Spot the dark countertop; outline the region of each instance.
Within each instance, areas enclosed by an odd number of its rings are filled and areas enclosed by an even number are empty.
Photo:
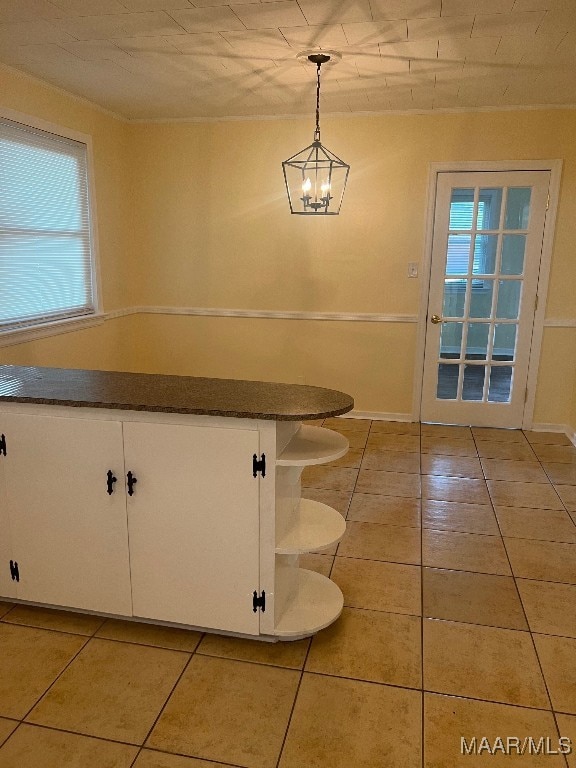
[[[160,412],[291,421],[325,418],[342,414],[351,410],[355,404],[351,396],[341,392],[312,386],[237,380],[91,370],[1,365],[0,370],[0,402],[13,402]]]

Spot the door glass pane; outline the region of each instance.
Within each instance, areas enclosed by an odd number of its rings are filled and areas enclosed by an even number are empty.
[[[469,317],[474,318],[489,318],[491,314],[492,300],[494,280],[477,280],[472,282]]]
[[[490,324],[486,323],[470,323],[468,329],[465,359],[485,360],[487,356],[488,339]]]
[[[459,365],[455,364],[438,364],[437,399],[456,399],[457,395],[458,387]]]
[[[444,288],[443,313],[443,317],[463,317],[466,292],[465,287],[467,282],[463,280],[446,280]]]
[[[524,265],[524,259],[526,240],[526,235],[503,235],[501,274],[518,275],[522,274]]]
[[[453,188],[452,192],[450,208],[450,215],[449,228],[452,230],[468,230],[472,228],[474,200],[474,189],[460,188]]]
[[[446,275],[449,276],[461,275],[465,276],[468,272],[471,237],[470,235],[449,235],[448,240],[446,270]]]
[[[496,366],[491,368],[489,384],[488,402],[510,402],[513,366]]]
[[[473,265],[473,274],[494,274],[495,270],[498,241],[498,235],[476,235],[475,239]]]
[[[494,341],[492,359],[500,361],[513,361],[515,357],[515,353],[517,333],[517,324],[495,324]]]
[[[509,188],[507,201],[505,223],[505,229],[527,229],[529,218],[531,194],[531,188]]]
[[[479,200],[477,218],[477,229],[485,229],[494,230],[499,228],[501,211],[502,195],[502,188],[481,188],[479,194]]]
[[[499,288],[496,317],[504,319],[518,319],[522,282],[518,280],[507,280],[505,281],[499,281]]]
[[[463,323],[446,322],[442,324],[440,350],[440,357],[446,359],[457,359],[460,357],[463,327]]]
[[[483,398],[483,393],[485,373],[485,366],[481,365],[466,365],[464,369],[464,373],[462,393],[462,400],[469,401],[481,401]]]

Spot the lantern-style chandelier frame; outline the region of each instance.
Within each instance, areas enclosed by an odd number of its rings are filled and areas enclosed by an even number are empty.
[[[313,143],[282,163],[287,193],[292,214],[307,215],[339,215],[350,167],[333,153],[322,145],[320,135],[320,67],[334,58],[326,53],[313,53],[305,57],[311,62],[316,64],[317,74],[316,103],[316,123]]]

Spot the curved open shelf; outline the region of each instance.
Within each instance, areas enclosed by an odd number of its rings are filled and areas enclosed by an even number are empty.
[[[345,455],[349,448],[349,442],[343,435],[328,429],[307,425],[303,425],[290,441],[284,450],[278,457],[276,461],[277,466],[303,466],[321,464],[333,461]]]
[[[280,619],[274,631],[275,636],[289,638],[306,637],[328,626],[338,618],[342,611],[344,600],[341,590],[334,582],[318,573],[304,569],[298,569],[298,589],[295,597]]]
[[[277,542],[275,551],[279,554],[299,554],[326,549],[340,541],[346,530],[346,521],[340,513],[327,505],[317,501],[306,499],[301,499],[296,517],[295,525],[283,535],[281,540]]]

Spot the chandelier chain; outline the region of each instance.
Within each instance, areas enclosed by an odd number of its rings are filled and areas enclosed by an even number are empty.
[[[314,137],[314,141],[320,141],[320,76],[321,62],[317,62],[317,78],[316,101],[316,125]]]

